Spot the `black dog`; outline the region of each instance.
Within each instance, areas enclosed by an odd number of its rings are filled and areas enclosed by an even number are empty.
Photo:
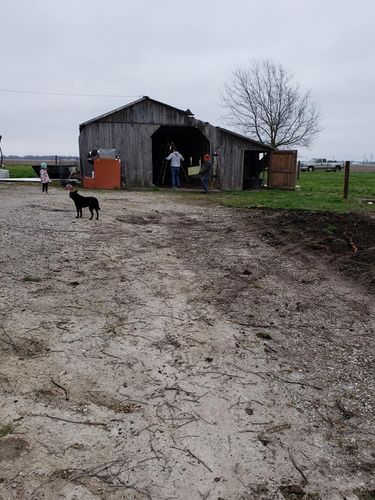
[[[76,218],[82,217],[82,208],[87,207],[89,208],[91,215],[90,220],[94,219],[93,218],[94,212],[95,209],[97,215],[96,220],[100,219],[99,218],[99,211],[100,209],[98,199],[94,197],[87,197],[79,195],[76,188],[66,186],[66,188],[70,190],[70,195],[69,193],[70,198],[74,201],[76,207],[77,213]]]

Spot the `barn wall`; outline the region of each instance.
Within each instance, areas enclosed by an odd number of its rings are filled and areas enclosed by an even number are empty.
[[[140,125],[121,123],[107,123],[95,122],[85,127],[81,132],[80,137],[80,155],[81,167],[85,173],[89,167],[90,168],[86,158],[89,151],[95,147],[110,148],[116,149],[116,153],[120,155],[122,162],[122,167],[125,171],[126,183],[128,187],[139,186],[146,187],[152,185],[152,134],[159,128],[158,125]]]
[[[216,158],[219,180],[219,187],[223,190],[242,190],[243,184],[244,150],[251,150],[263,152],[264,148],[253,142],[244,140],[237,136],[224,131],[215,127],[210,126],[209,133],[211,144],[211,153],[215,152],[219,155]]]
[[[146,187],[151,186],[153,181],[152,156],[152,135],[161,125],[192,126],[194,119],[182,113],[171,107],[162,105],[150,100],[140,102],[133,106],[123,109],[101,118],[97,121],[93,121],[82,127],[79,139],[81,170],[91,174],[91,168],[86,159],[88,152],[94,148],[115,148],[121,159],[125,170],[126,182],[129,187],[138,186]]]

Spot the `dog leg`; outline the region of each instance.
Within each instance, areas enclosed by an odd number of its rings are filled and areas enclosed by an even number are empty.
[[[89,208],[91,215],[92,216],[88,219],[91,220],[93,219],[93,215],[94,213],[92,208],[90,206]]]

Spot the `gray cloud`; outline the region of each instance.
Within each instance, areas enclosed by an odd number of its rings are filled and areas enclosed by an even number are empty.
[[[2,146],[5,154],[77,154],[79,123],[123,105],[141,95],[146,95],[178,107],[192,109],[198,118],[220,125],[223,111],[220,105],[220,93],[235,68],[244,68],[251,58],[269,58],[282,65],[292,73],[303,90],[311,89],[314,99],[321,105],[324,130],[309,151],[300,150],[303,156],[334,156],[341,159],[361,159],[375,153],[372,118],[375,108],[372,95],[375,82],[373,27],[375,8],[374,0],[314,0],[266,0],[259,2],[244,0],[192,0],[185,2],[138,0],[66,0],[62,2],[47,0],[1,0],[1,89],[74,94],[108,94],[134,97],[74,97],[8,93],[0,91],[0,133],[4,137]]]

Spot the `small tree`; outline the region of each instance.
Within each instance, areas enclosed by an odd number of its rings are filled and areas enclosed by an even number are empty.
[[[225,118],[227,123],[240,128],[245,135],[255,138],[264,144],[279,148],[289,146],[301,146],[308,147],[321,129],[320,124],[320,114],[317,104],[312,100],[310,90],[302,94],[298,85],[292,83],[292,77],[283,67],[268,60],[250,61],[250,67],[246,70],[234,70],[232,81],[226,84],[223,96],[224,107],[229,111]]]

